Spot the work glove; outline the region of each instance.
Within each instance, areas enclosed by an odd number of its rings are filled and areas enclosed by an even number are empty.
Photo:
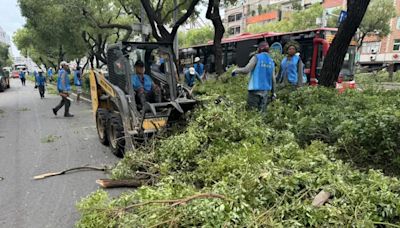
[[[233,70],[231,74],[232,78],[233,77],[237,76],[237,74],[236,70]]]

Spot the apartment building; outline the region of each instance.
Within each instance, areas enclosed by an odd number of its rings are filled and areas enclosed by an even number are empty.
[[[234,6],[229,7],[225,9],[225,15],[224,24],[228,34],[230,36],[236,35],[245,32],[248,25],[259,23],[266,23],[274,21],[278,21],[286,16],[288,12],[291,12],[294,4],[302,5],[302,0],[245,0],[247,1],[242,1],[238,4]]]
[[[11,45],[11,41],[9,36],[7,34],[0,25],[0,43],[7,44],[7,45]]]
[[[387,65],[394,64],[394,70],[400,69],[400,16],[391,19],[390,22],[391,32],[387,37],[381,38],[378,36],[370,36],[365,39],[361,48],[361,52],[358,60],[361,65],[373,67],[378,66],[383,66]],[[397,15],[400,15],[400,0],[394,0],[394,5],[397,11]]]
[[[229,36],[233,36],[245,32],[248,25],[255,24],[262,24],[280,20],[290,16],[294,9],[305,8],[313,4],[321,3],[329,13],[337,8],[346,8],[346,0],[246,0],[244,1],[240,1],[237,5],[229,7],[225,9],[225,15],[224,24]]]

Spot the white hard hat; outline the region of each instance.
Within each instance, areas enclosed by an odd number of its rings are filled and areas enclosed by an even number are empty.
[[[193,75],[194,73],[195,75],[195,68],[194,67],[190,67],[189,69],[189,73]]]
[[[66,61],[62,61],[60,64],[61,67],[65,65],[69,65],[68,64]]]
[[[199,62],[200,61],[200,57],[195,57],[194,63],[195,62]]]

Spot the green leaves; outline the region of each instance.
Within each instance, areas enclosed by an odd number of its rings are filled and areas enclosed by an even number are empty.
[[[323,8],[321,4],[314,4],[309,8],[301,11],[295,12],[288,17],[280,21],[267,23],[264,25],[257,25],[257,24],[249,26],[248,31],[253,33],[270,31],[273,32],[288,32],[316,28],[319,26],[315,24],[316,18],[321,17],[323,12]]]
[[[0,68],[11,66],[12,62],[9,51],[9,46],[4,44],[0,43]],[[3,71],[1,70],[0,70],[1,73]]]
[[[400,181],[396,178],[385,177],[381,172],[367,169],[384,161],[390,166],[397,167],[395,162],[400,160],[395,148],[399,148],[400,93],[392,91],[382,92],[367,90],[363,92],[349,91],[339,95],[336,90],[308,87],[289,93],[279,92],[277,101],[269,105],[266,115],[245,110],[246,77],[228,78],[224,83],[217,81],[210,81],[198,87],[197,93],[204,103],[192,115],[187,127],[169,137],[153,141],[149,147],[140,148],[126,155],[113,172],[115,178],[130,178],[139,170],[148,170],[159,175],[159,181],[149,186],[145,186],[111,201],[100,192],[80,202],[78,207],[82,215],[77,227],[111,226],[117,224],[122,227],[150,227],[159,224],[182,227],[342,227],[348,226],[361,227],[372,227],[376,224],[397,224],[400,213]],[[226,199],[199,199],[174,207],[168,204],[147,204],[122,213],[115,213],[128,205],[161,200],[168,200],[188,197],[200,193],[213,193],[223,195]],[[323,206],[316,208],[311,205],[314,198],[322,190],[330,193],[331,197]],[[350,163],[337,159],[347,148],[348,157]],[[357,170],[352,165],[356,162],[365,162],[363,171]]]

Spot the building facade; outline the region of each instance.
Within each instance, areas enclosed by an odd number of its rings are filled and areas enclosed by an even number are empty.
[[[240,2],[234,6],[229,7],[225,9],[225,13],[224,24],[229,37],[245,32],[248,26],[254,24],[262,24],[280,20],[290,16],[294,9],[302,9],[318,3],[323,5],[327,12],[331,12],[338,8],[345,8],[347,1],[345,0],[245,0]]]
[[[4,31],[2,27],[0,25],[0,43],[6,44],[7,45],[11,45],[11,40],[8,34]]]
[[[381,39],[379,36],[370,36],[365,39],[362,46],[359,59],[359,63],[364,66],[374,67],[377,66],[384,66],[394,64],[395,70],[400,69],[400,16],[395,16],[397,17],[391,19],[390,22],[391,33],[387,36]],[[396,9],[397,15],[400,15],[400,0],[394,0],[394,5]]]
[[[284,18],[291,13],[295,6],[295,4],[299,5],[303,8],[306,8],[311,5],[318,3],[322,4],[326,11],[326,12],[330,13],[339,8],[346,9],[347,0],[303,0],[299,1],[283,0],[246,0],[235,6],[226,8],[224,23],[228,36],[234,36],[239,34],[245,32],[248,25],[259,23],[266,23],[274,21],[278,21]],[[376,35],[373,35],[365,38],[356,60],[360,65],[374,67],[385,66],[393,64],[395,70],[400,69],[400,0],[393,0],[394,7],[396,8],[398,16],[390,20],[391,33],[387,36],[382,38]]]
[[[287,12],[291,12],[294,4],[302,5],[302,0],[295,1],[291,0],[245,0],[247,1],[242,1],[234,6],[229,7],[225,9],[225,13],[224,24],[227,32],[229,36],[233,36],[245,32],[248,25],[260,23],[266,23],[274,21],[278,21],[286,16]]]

